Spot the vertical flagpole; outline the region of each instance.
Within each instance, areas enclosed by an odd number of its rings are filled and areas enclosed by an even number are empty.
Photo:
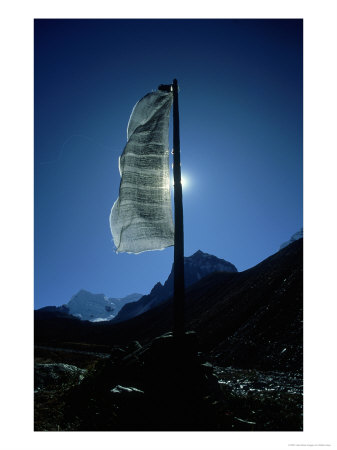
[[[185,295],[184,282],[184,247],[183,224],[183,214],[182,193],[181,174],[180,151],[179,115],[178,100],[178,84],[176,78],[173,81],[173,165],[174,187],[174,205],[175,227],[174,252],[174,323],[173,334],[176,340],[181,340],[184,335],[184,299]]]

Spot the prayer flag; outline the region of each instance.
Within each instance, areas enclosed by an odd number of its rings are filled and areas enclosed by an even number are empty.
[[[135,106],[130,117],[127,130],[127,143],[119,160],[119,168],[121,179],[118,198],[112,208],[110,216],[110,227],[117,252],[139,253],[151,250],[160,250],[174,245],[174,228],[172,216],[172,207],[169,180],[169,147],[168,138],[170,109],[173,101],[173,95],[171,91],[158,90],[145,95]]]

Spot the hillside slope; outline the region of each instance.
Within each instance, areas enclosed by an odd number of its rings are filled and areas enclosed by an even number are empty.
[[[302,331],[303,255],[303,238],[296,241],[251,269],[238,273],[217,272],[206,277],[187,289],[186,294],[186,329],[197,331],[200,350],[207,353],[224,365],[270,369],[297,369],[302,367],[302,354],[303,340]],[[158,306],[130,320],[120,323],[93,323],[77,321],[73,319],[55,318],[36,314],[35,329],[35,341],[47,345],[61,345],[66,342],[102,343],[112,345],[125,343],[136,339],[144,343],[172,328],[172,298]]]

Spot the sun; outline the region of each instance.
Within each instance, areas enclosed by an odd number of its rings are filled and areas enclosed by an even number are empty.
[[[188,187],[189,183],[189,181],[187,177],[185,176],[187,175],[181,175],[181,180],[182,188],[185,189]]]
[[[190,178],[184,174],[181,174],[181,180],[182,188],[185,190],[190,187]],[[174,184],[173,173],[172,176],[170,178],[170,185],[173,189],[174,188]]]

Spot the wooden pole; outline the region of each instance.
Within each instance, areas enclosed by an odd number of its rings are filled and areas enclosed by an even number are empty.
[[[180,150],[179,112],[178,101],[178,84],[176,78],[173,81],[173,165],[174,187],[174,205],[175,227],[174,252],[174,322],[173,335],[176,340],[180,341],[184,335],[184,299],[185,295],[184,278],[184,245],[183,222],[183,211],[182,194],[181,173]]]

